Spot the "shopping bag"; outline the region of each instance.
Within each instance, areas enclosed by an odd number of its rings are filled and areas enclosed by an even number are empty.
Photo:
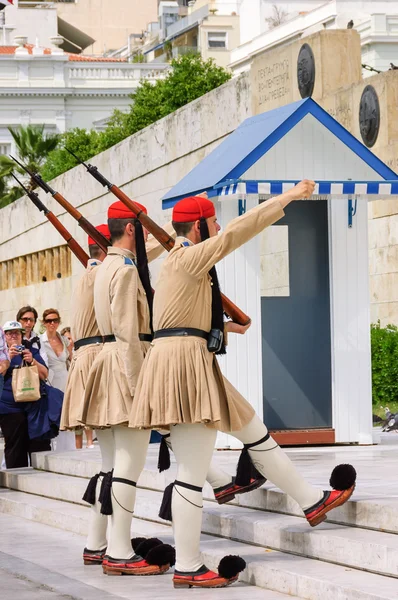
[[[27,366],[23,363],[21,367],[17,368],[14,368],[12,375],[12,389],[15,402],[30,402],[39,400],[41,396],[40,389],[40,380],[37,366]]]

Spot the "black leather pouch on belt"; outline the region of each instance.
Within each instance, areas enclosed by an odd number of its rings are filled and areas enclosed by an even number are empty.
[[[215,353],[215,352],[219,351],[222,346],[223,338],[223,333],[221,330],[217,329],[211,329],[211,330],[208,336],[207,345],[207,349],[211,352]]]

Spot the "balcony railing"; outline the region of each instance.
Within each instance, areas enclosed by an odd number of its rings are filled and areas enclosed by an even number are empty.
[[[205,18],[209,15],[209,7],[210,6],[206,5],[201,8],[195,11],[186,17],[179,20],[167,28],[167,39],[174,37],[180,33],[194,26]]]
[[[197,54],[199,51],[197,46],[174,46],[172,49],[172,54],[173,58],[176,58],[183,55],[190,54]]]

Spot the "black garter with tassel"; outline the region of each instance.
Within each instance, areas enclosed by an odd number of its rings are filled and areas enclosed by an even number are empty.
[[[189,484],[176,480],[168,485],[165,489],[159,513],[159,517],[164,520],[172,521],[172,496],[173,490],[176,485],[183,488],[198,492],[202,492],[202,488]],[[186,501],[200,509],[204,507],[199,506],[182,496]]]
[[[164,471],[169,469],[171,464],[170,457],[170,452],[166,440],[171,434],[166,435],[162,435],[162,438],[160,444],[158,460],[158,469],[160,473]]]
[[[95,505],[96,499],[96,492],[98,480],[100,476],[105,476],[105,473],[101,471],[90,479],[86,489],[82,498],[82,500],[92,505]]]
[[[113,470],[106,473],[103,478],[100,491],[99,497],[99,501],[101,505],[100,513],[104,515],[112,515],[113,511],[112,505],[111,490],[112,484]]]
[[[240,486],[246,486],[250,484],[251,479],[257,479],[263,477],[263,476],[256,468],[253,463],[248,451],[252,448],[268,440],[270,436],[268,432],[262,439],[256,442],[248,444],[245,444],[240,456],[237,467],[237,472],[236,476],[235,483]]]

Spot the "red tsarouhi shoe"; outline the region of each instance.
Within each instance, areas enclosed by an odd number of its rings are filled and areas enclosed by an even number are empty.
[[[219,588],[226,587],[238,581],[239,576],[239,572],[243,571],[246,565],[245,561],[240,556],[225,556],[220,562],[218,569],[218,573],[210,570],[204,565],[195,571],[189,572],[175,570],[173,582],[175,588],[190,588],[194,587],[205,588]]]
[[[90,550],[86,548],[84,548],[83,553],[83,559],[84,565],[102,565],[103,560],[106,552],[106,548],[105,548],[101,550]]]
[[[309,524],[314,527],[326,520],[328,512],[342,505],[348,501],[355,489],[356,475],[356,470],[350,465],[344,464],[335,467],[330,478],[330,484],[333,490],[324,492],[323,496],[319,502],[305,510],[304,513]]]
[[[103,569],[103,573],[107,575],[133,575],[137,576],[160,575],[167,572],[175,563],[175,549],[171,546],[167,544],[160,544],[150,549],[144,558],[136,553],[132,558],[126,559],[117,559],[106,555],[102,563]]]
[[[254,490],[262,486],[266,482],[266,478],[261,476],[257,478],[252,477],[249,484],[245,486],[240,486],[235,483],[235,476],[232,480],[231,483],[219,488],[214,489],[214,494],[216,499],[219,504],[223,504],[229,502],[234,499],[236,495],[243,494]]]

